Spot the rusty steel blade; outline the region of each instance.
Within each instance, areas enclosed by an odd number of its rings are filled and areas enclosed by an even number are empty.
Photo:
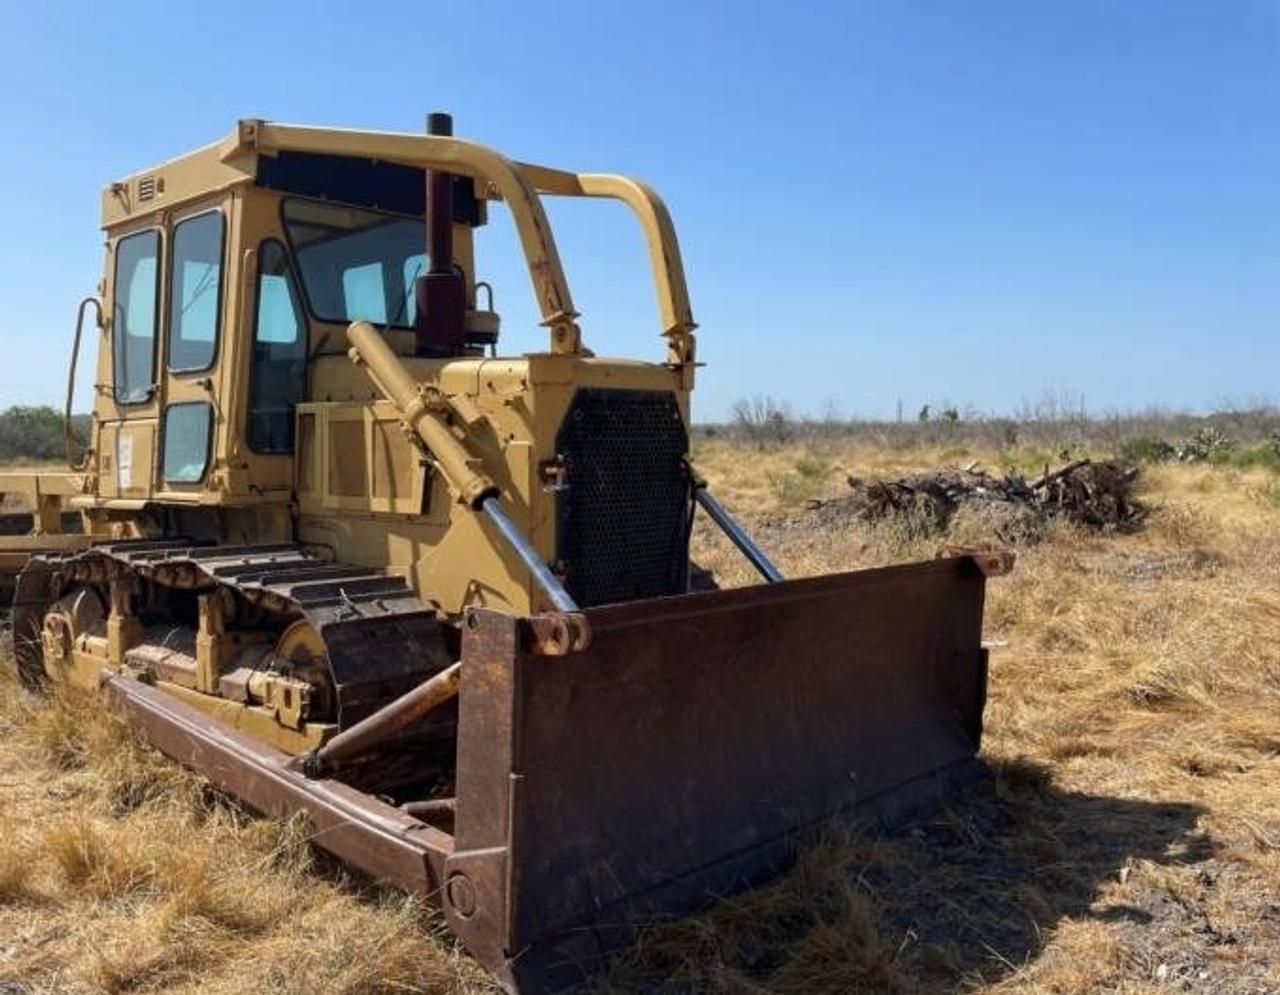
[[[752,588],[588,609],[592,640],[586,650],[558,657],[538,656],[525,621],[486,610],[473,615],[464,643],[455,852],[446,863],[445,914],[474,953],[523,991],[552,990],[580,975],[599,955],[626,941],[633,923],[692,909],[771,875],[785,864],[795,833],[836,816],[894,816],[938,798],[957,780],[974,772],[985,696],[986,661],[980,640],[985,577],[971,558],[955,558]]]

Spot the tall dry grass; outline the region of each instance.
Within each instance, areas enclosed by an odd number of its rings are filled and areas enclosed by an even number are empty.
[[[914,827],[894,834],[834,828],[806,849],[793,871],[768,887],[726,900],[702,917],[653,925],[597,987],[601,992],[838,994],[873,993],[1280,992],[1280,508],[1274,474],[1225,468],[1172,466],[1146,470],[1143,496],[1156,508],[1144,532],[1100,537],[1059,526],[1020,551],[1015,573],[990,585],[986,635],[993,647],[985,753],[995,776]],[[421,903],[351,878],[306,847],[304,826],[254,819],[133,740],[88,701],[32,701],[8,679],[0,683],[0,979],[51,992],[480,992],[492,989]],[[929,556],[940,540],[891,523],[878,526],[824,520],[805,503],[840,493],[847,474],[891,476],[945,463],[1029,461],[1040,454],[870,448],[858,440],[762,452],[715,439],[700,443],[698,459],[720,496],[743,518],[788,573],[796,576]],[[694,555],[726,584],[751,580],[731,546],[699,527]],[[990,523],[977,518],[958,525],[966,541],[983,542]]]
[[[1136,535],[1098,535],[1057,524],[1038,543],[1021,548],[1014,575],[990,584],[985,634],[993,646],[985,753],[997,777],[914,834],[890,837],[868,855],[865,838],[853,836],[835,851],[856,856],[853,875],[874,912],[873,933],[893,948],[892,972],[885,976],[883,944],[818,954],[808,942],[790,942],[773,954],[727,942],[696,958],[703,991],[893,991],[1064,992],[1178,990],[1245,992],[1280,990],[1280,607],[1280,514],[1274,473],[1218,467],[1161,466],[1144,470],[1143,498],[1155,508],[1146,529]],[[787,574],[798,576],[927,556],[942,542],[895,523],[826,525],[804,502],[840,494],[846,475],[890,477],[948,463],[1009,464],[1010,454],[941,450],[892,451],[857,445],[744,453],[737,445],[711,441],[700,448],[699,460],[731,506],[740,508]],[[694,550],[701,563],[734,584],[750,578],[731,546],[701,529]],[[842,912],[818,912],[799,930],[806,939],[869,933],[840,926]],[[803,496],[773,485],[820,459],[830,471]],[[745,915],[771,921],[768,892],[735,904]],[[994,538],[980,517],[961,524],[963,540],[980,545]],[[662,960],[637,956],[623,969],[629,985]],[[703,921],[715,938],[735,935],[716,923],[719,910]],[[662,928],[647,943],[665,949]],[[673,949],[691,948],[680,937],[674,927]]]
[[[437,915],[419,900],[350,877],[312,852],[302,822],[281,823],[252,817],[189,774],[139,743],[92,699],[70,694],[48,701],[33,699],[7,678],[0,685],[0,982],[21,982],[34,992],[253,992],[360,995],[413,992],[483,993],[496,990],[475,965],[447,940]]]

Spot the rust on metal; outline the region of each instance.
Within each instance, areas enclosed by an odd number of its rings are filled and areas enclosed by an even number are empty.
[[[893,815],[934,799],[975,768],[987,678],[980,622],[986,578],[1009,571],[1009,554],[955,548],[926,563],[788,582],[688,463],[695,329],[673,227],[660,199],[636,180],[514,164],[498,152],[453,137],[447,115],[433,115],[426,135],[303,128],[243,120],[229,140],[112,184],[102,199],[110,263],[140,251],[137,262],[105,267],[101,306],[114,315],[146,257],[163,307],[184,276],[168,243],[185,224],[224,221],[209,283],[223,302],[200,375],[187,377],[161,354],[148,375],[111,345],[134,331],[108,324],[85,472],[0,472],[0,491],[21,498],[30,513],[0,518],[0,601],[13,600],[14,655],[23,681],[97,686],[154,745],[270,816],[307,815],[315,842],[370,874],[440,898],[448,925],[508,989],[542,993],[574,981],[647,919],[684,912],[777,872],[800,834],[833,818]],[[586,349],[539,193],[621,199],[644,227],[667,343],[665,363],[609,359]],[[495,195],[510,207],[550,352],[492,358],[499,316],[477,310],[476,229]],[[762,587],[688,595],[690,530],[700,505],[771,583]],[[423,273],[383,267],[384,328],[354,317],[323,287],[376,241],[399,260],[426,240]],[[268,278],[281,283],[296,314],[283,338],[242,319]],[[208,446],[163,429],[177,408],[205,419]],[[171,456],[201,475],[170,480]]]
[[[571,652],[586,649],[590,642],[590,628],[584,616],[578,612],[545,613],[528,617],[529,651],[538,655],[561,656]]]
[[[106,690],[150,741],[256,808],[279,817],[306,811],[318,844],[368,872],[414,890],[439,894],[450,927],[476,958],[513,991],[551,991],[574,980],[631,937],[636,922],[699,907],[708,899],[761,881],[786,866],[796,834],[835,818],[894,816],[936,800],[975,771],[986,685],[986,655],[980,641],[986,563],[970,554],[920,563],[754,587],[596,607],[580,613],[589,646],[575,641],[572,613],[520,617],[489,609],[473,610],[462,627],[461,659],[393,695],[390,705],[370,712],[318,751],[344,780],[304,766],[288,754],[212,721],[191,705],[124,674],[105,677]],[[448,711],[448,734],[457,747],[443,792],[382,801],[357,778],[371,764],[400,762],[380,745],[434,709]],[[26,604],[38,607],[56,600],[61,582],[95,557],[127,555],[112,550],[38,563],[19,578]],[[375,616],[330,624],[338,654],[354,661],[389,645]],[[256,554],[207,550],[201,575],[222,582]],[[323,581],[279,582],[337,612]],[[160,546],[128,551],[136,563],[156,565],[182,554]],[[224,674],[229,698],[251,695],[253,674]],[[129,652],[156,671],[153,652]]]
[[[456,798],[450,797],[441,797],[405,803],[401,807],[406,813],[419,818],[430,818],[445,814],[450,815],[456,812]]]
[[[429,678],[417,687],[384,706],[376,712],[335,736],[305,761],[304,768],[308,775],[315,777],[340,765],[343,761],[359,757],[411,724],[427,716],[436,708],[457,695],[460,684],[461,664],[455,663]]]
[[[311,841],[373,876],[394,881],[409,890],[429,894],[438,890],[443,862],[453,847],[451,837],[392,806],[336,780],[310,780],[289,767],[289,755],[211,721],[201,712],[142,682],[104,672],[102,684],[106,696],[142,736],[163,752],[197,770],[217,786],[267,815],[288,818],[302,811],[311,822]]]
[[[1008,575],[1012,572],[1016,558],[1015,551],[1008,549],[988,549],[947,545],[940,548],[936,555],[937,559],[960,558],[970,558],[988,578]]]
[[[451,926],[478,958],[510,982],[538,990],[566,982],[553,965],[587,965],[628,939],[631,924],[653,914],[671,914],[770,876],[784,865],[794,833],[838,816],[897,815],[941,797],[950,784],[974,774],[986,685],[986,656],[979,639],[985,575],[971,559],[960,558],[735,590],[589,609],[591,648],[559,657],[534,655],[528,646],[529,621],[478,610],[465,634],[459,721],[455,852],[446,863],[445,911]]]
[[[466,348],[466,330],[467,288],[464,275],[454,267],[453,229],[454,225],[454,175],[439,168],[425,169],[426,193],[426,231],[428,270],[414,281],[415,309],[414,325],[417,354],[422,355],[449,356],[462,354]],[[452,121],[449,115],[432,113],[428,119],[428,133],[447,137],[452,134]]]
[[[39,619],[60,586],[121,578],[114,624],[123,635],[117,648],[121,664],[127,651],[144,641],[140,625],[128,615],[128,586],[140,579],[206,593],[231,593],[280,616],[300,616],[317,635],[336,695],[337,720],[342,727],[351,726],[453,662],[441,620],[416,597],[404,578],[367,567],[332,562],[296,543],[231,545],[176,538],[114,542],[66,552],[44,552],[29,562],[17,582],[28,587],[14,616],[15,634],[21,628],[24,647],[30,631],[39,643]],[[43,669],[37,651],[23,666],[37,680]]]

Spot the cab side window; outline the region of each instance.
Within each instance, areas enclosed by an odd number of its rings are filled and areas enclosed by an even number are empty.
[[[176,372],[192,372],[208,369],[212,364],[216,354],[219,324],[223,265],[224,222],[221,212],[212,211],[183,220],[173,229],[168,325],[168,368]]]
[[[155,340],[157,320],[160,239],[157,231],[149,230],[125,237],[117,241],[113,287],[112,335],[113,339],[113,384],[115,401],[121,404],[145,402],[151,396],[155,379]]]
[[[251,357],[247,436],[250,448],[259,453],[291,452],[294,444],[294,407],[306,396],[307,328],[296,283],[284,248],[278,241],[266,240],[260,246],[256,313]]]

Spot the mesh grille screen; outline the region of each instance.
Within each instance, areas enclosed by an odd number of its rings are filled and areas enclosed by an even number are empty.
[[[691,488],[683,461],[689,440],[673,393],[608,389],[586,389],[577,392],[557,435],[557,451],[565,463],[568,488],[558,496],[557,556],[569,592],[582,607],[684,593],[687,585],[688,533]]]

